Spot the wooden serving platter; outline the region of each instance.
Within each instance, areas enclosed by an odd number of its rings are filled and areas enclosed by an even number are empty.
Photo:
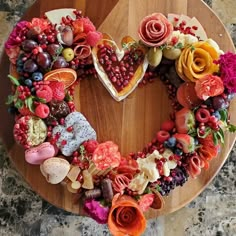
[[[88,120],[97,132],[99,142],[100,141],[112,140],[119,145],[121,153],[124,155],[132,151],[136,152],[140,150],[154,137],[160,126],[161,122],[167,118],[171,109],[164,87],[159,80],[142,88],[136,89],[131,95],[121,102],[116,102],[97,79],[83,80],[76,89],[76,107],[86,116]],[[232,40],[221,22],[208,6],[203,2],[199,0],[125,0],[62,0],[58,1],[50,0],[45,1],[38,0],[28,11],[23,18],[29,20],[32,18],[42,16],[45,11],[54,9],[67,7],[81,9],[95,24],[99,31],[105,32],[111,35],[118,43],[123,36],[129,35],[137,39],[137,29],[140,21],[144,16],[155,12],[184,14],[197,17],[205,28],[209,37],[215,39],[223,51],[234,51]],[[27,164],[24,160],[24,150],[14,142],[12,134],[13,120],[7,112],[7,108],[3,105],[7,96],[10,92],[10,83],[7,78],[9,67],[7,56],[3,53],[0,66],[1,74],[0,86],[1,94],[1,108],[0,136],[5,143],[11,159],[16,168],[35,191],[46,200],[56,206],[75,213],[83,214],[78,204],[74,203],[74,196],[62,185],[52,185],[47,183],[41,174],[38,166],[34,166]],[[235,138],[235,134],[227,134],[224,146],[219,156],[211,162],[209,170],[203,171],[199,178],[195,180],[189,180],[183,187],[175,189],[170,196],[165,198],[166,203],[165,208],[161,211],[150,210],[146,215],[149,218],[175,211],[188,203],[196,197],[206,186],[218,172],[227,158],[232,148]],[[232,101],[230,108],[231,115],[236,109],[236,101]],[[236,116],[232,116],[232,123],[236,124]]]

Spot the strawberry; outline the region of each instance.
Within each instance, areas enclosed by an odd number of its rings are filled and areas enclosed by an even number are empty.
[[[195,125],[195,118],[194,114],[190,109],[186,108],[182,108],[182,109],[176,112],[175,115],[175,122],[176,128],[178,133],[186,134],[190,132],[194,129]]]
[[[56,100],[57,101],[62,101],[65,97],[65,91],[64,84],[63,82],[55,81],[51,81],[49,84],[50,89],[51,87],[52,93],[52,99]]]
[[[183,134],[177,133],[172,136],[175,137],[178,143],[179,142],[182,146],[183,152],[186,153],[190,153],[194,151],[195,149],[195,145],[194,138],[191,136],[187,134]]]
[[[98,142],[95,140],[87,140],[89,141],[85,141],[83,144],[84,148],[85,148],[87,153],[89,154],[93,154],[94,151],[98,145]]]

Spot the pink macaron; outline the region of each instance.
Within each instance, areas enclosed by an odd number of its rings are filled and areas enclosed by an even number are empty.
[[[26,150],[25,151],[25,159],[28,163],[36,165],[40,165],[41,164],[47,159],[53,157],[57,154],[57,151],[53,145],[52,146],[49,142],[45,142],[35,147],[30,148]]]

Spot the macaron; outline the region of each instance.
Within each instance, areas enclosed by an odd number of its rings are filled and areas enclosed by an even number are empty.
[[[53,157],[57,154],[54,146],[48,142],[45,142],[35,147],[30,148],[26,150],[25,151],[25,159],[29,164],[38,165],[42,164],[46,159]]]

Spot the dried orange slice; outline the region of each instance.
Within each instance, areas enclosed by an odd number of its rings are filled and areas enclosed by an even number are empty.
[[[68,68],[59,68],[61,69],[56,69],[49,72],[44,75],[44,80],[49,81],[56,81],[63,82],[65,87],[66,88],[67,88],[73,84],[76,80],[77,78],[77,74],[75,70]]]

